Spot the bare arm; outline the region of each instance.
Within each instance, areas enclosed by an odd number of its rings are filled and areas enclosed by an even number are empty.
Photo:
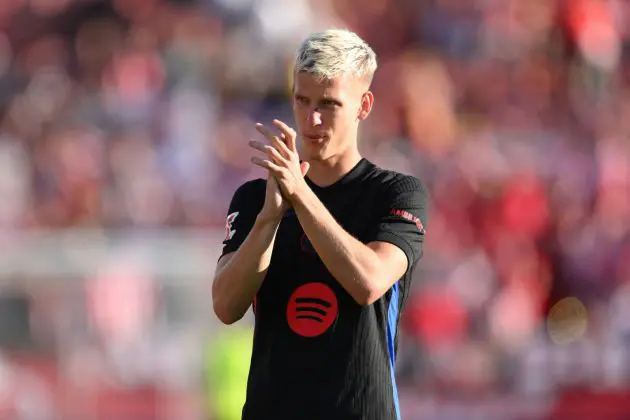
[[[328,270],[358,304],[364,305],[371,304],[383,295],[406,272],[408,265],[407,255],[395,245],[385,242],[377,242],[367,245],[354,238],[341,227],[323,204],[305,182],[304,177],[306,172],[297,152],[295,142],[296,132],[278,120],[274,120],[274,124],[282,133],[287,142],[274,141],[277,137],[263,125],[257,125],[258,131],[275,144],[271,147],[256,141],[249,142],[251,147],[266,154],[268,159],[252,158],[253,163],[267,170],[276,180],[284,195],[292,204],[301,225],[317,253]]]
[[[231,324],[241,319],[252,303],[265,277],[270,264],[277,231],[284,214],[289,208],[289,203],[282,195],[276,179],[269,174],[264,187],[264,198],[259,194],[263,191],[256,185],[249,183],[237,190],[231,203],[226,228],[228,237],[224,243],[230,247],[224,249],[226,253],[219,261],[213,282],[212,292],[214,312],[224,324]],[[275,137],[272,142],[277,148],[283,145],[281,138]],[[298,171],[304,175],[308,169],[308,164],[299,165]],[[244,232],[248,235],[243,238]]]
[[[322,261],[335,278],[354,299],[358,303],[362,305],[368,305],[379,299],[407,270],[408,262],[405,253],[398,247],[389,243],[377,241],[368,244],[364,244],[345,231],[336,221],[324,205],[311,190],[307,189],[294,201],[294,207],[300,223]]]
[[[219,260],[213,282],[212,291],[214,312],[221,321],[226,324],[231,324],[241,319],[247,311],[251,304],[263,281],[269,266],[279,221],[270,220],[259,217],[245,240],[237,251],[225,255]]]

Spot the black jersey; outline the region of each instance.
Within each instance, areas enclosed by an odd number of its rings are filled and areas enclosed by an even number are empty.
[[[307,180],[309,185],[342,227],[362,242],[385,241],[396,245],[405,252],[409,262],[407,272],[388,292],[372,305],[364,306],[358,305],[329,272],[312,247],[294,212],[290,209],[280,223],[269,269],[253,305],[255,316],[254,341],[243,420],[307,420],[311,419],[342,420],[392,420],[400,418],[394,373],[399,317],[410,290],[411,274],[422,253],[427,196],[424,186],[415,178],[379,168],[363,158],[349,173],[331,186],[320,187]],[[264,202],[266,181],[260,179],[244,183],[234,194],[227,219],[223,255],[236,251],[248,234]]]

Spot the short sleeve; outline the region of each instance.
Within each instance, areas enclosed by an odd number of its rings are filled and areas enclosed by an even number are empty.
[[[422,258],[425,233],[425,226],[427,219],[428,196],[424,185],[416,178],[409,176],[402,176],[392,183],[382,195],[383,199],[378,218],[377,226],[370,241],[381,241],[394,244],[404,251],[408,260],[408,271]]]
[[[231,201],[225,223],[225,236],[223,242],[223,249],[220,257],[237,250],[247,237],[255,222],[256,218],[263,206],[266,186],[265,180],[260,179],[247,182],[239,187],[235,192]]]

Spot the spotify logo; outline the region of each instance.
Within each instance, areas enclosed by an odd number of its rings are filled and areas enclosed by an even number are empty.
[[[327,331],[337,318],[338,310],[338,304],[336,296],[330,287],[323,283],[314,282],[306,284],[301,286],[295,290],[289,299],[287,310],[287,319],[289,327],[297,334],[306,337],[315,337],[320,335]]]

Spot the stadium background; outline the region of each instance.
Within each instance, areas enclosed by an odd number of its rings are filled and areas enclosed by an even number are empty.
[[[630,383],[630,47],[630,2],[615,0],[1,0],[0,15],[0,420],[97,420],[228,419],[238,404],[249,350],[250,319],[229,330],[219,326],[211,311],[210,282],[224,232],[224,218],[231,193],[245,180],[264,175],[251,166],[246,141],[256,135],[252,123],[276,117],[291,121],[287,99],[291,53],[308,32],[333,26],[352,28],[375,47],[381,66],[375,81],[376,107],[361,133],[361,151],[377,164],[421,177],[433,197],[425,254],[403,322],[398,372],[404,419],[630,419],[627,390]]]

